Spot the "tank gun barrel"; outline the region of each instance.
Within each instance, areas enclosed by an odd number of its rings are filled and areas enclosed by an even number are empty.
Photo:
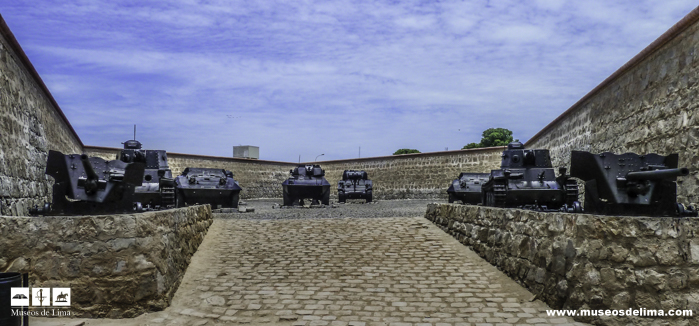
[[[626,180],[656,180],[669,179],[674,178],[680,176],[686,176],[690,173],[688,168],[675,168],[673,169],[663,169],[648,171],[629,172],[626,176]]]

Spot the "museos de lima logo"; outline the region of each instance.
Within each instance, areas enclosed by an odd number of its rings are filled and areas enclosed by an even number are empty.
[[[16,287],[12,287],[10,292],[12,308],[31,307],[70,307],[71,301],[71,288],[38,288]],[[34,310],[27,313],[31,316],[42,316],[59,315],[64,316],[71,315],[69,311],[38,311]],[[12,315],[16,315],[23,314],[21,309],[12,309]]]

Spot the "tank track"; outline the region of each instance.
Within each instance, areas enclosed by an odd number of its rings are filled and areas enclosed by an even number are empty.
[[[163,208],[174,207],[176,203],[175,202],[175,187],[160,187],[161,199],[161,205]]]
[[[508,181],[505,180],[501,181],[494,181],[493,186],[493,197],[494,201],[493,206],[498,207],[505,207],[506,201],[507,186],[507,182]]]
[[[575,202],[579,200],[578,195],[579,197],[579,190],[577,181],[572,179],[568,179],[565,183],[566,195],[566,204],[571,205]]]

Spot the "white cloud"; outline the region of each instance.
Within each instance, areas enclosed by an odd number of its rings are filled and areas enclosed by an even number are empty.
[[[229,156],[234,144],[260,145],[262,159],[296,161],[300,153],[305,161],[325,152],[325,159],[350,158],[362,147],[362,156],[389,155],[398,148],[407,147],[428,151],[459,148],[467,143],[479,141],[482,130],[492,127],[510,128],[520,140],[528,139],[691,10],[694,5],[685,1],[608,2],[599,0],[580,2],[538,0],[534,3],[511,1],[478,1],[416,4],[367,1],[205,1],[186,0],[123,4],[104,0],[54,4],[42,1],[0,4],[1,12],[85,144],[116,147],[131,134],[132,124],[139,124],[139,137],[147,147],[179,152]]]

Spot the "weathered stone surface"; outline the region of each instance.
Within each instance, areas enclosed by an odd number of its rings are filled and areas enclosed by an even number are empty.
[[[694,251],[697,231],[685,225],[693,225],[694,218],[596,216],[584,214],[563,214],[451,204],[428,204],[425,217],[458,239],[522,284],[552,307],[566,309],[640,309],[683,309],[699,296],[699,275],[696,271],[696,264],[684,250]],[[602,325],[652,324],[652,319],[600,319]],[[683,325],[677,320],[664,320],[669,325]],[[575,232],[559,225],[574,226]],[[478,232],[464,232],[470,229]]]
[[[146,311],[162,309],[167,306],[179,284],[192,256],[197,249],[212,222],[210,206],[205,205],[137,214],[86,216],[19,217],[0,216],[0,271],[30,272],[30,283],[35,287],[70,287],[73,295],[71,310],[73,316],[122,318],[135,316]]]
[[[22,50],[11,45],[9,32],[3,29],[0,33],[0,131],[0,204],[0,215],[13,215],[18,216],[27,215],[28,208],[49,201],[52,181],[44,173],[49,149],[79,153],[83,145],[51,101],[51,95],[44,91],[40,80],[36,79],[27,63],[22,60]]]

